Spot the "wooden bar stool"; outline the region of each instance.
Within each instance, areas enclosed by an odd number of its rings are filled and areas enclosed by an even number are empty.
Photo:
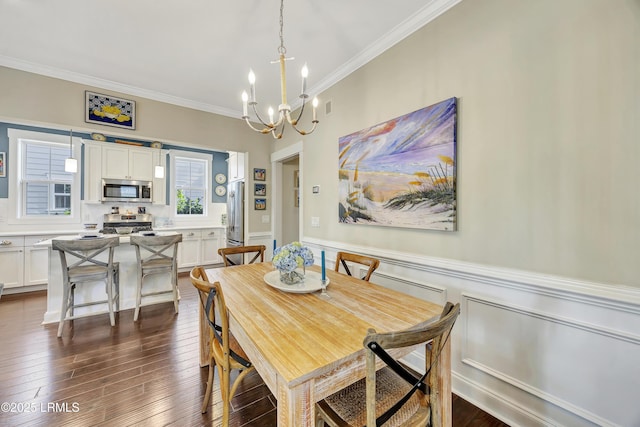
[[[61,337],[65,320],[74,319],[74,308],[107,303],[109,311],[111,326],[115,326],[114,303],[116,307],[115,311],[119,311],[119,264],[113,261],[115,247],[119,245],[119,237],[79,240],[52,240],[52,249],[59,251],[63,275],[63,293],[61,313],[57,336]],[[105,280],[107,300],[86,302],[79,304],[75,303],[75,288],[82,283],[92,282]],[[101,261],[96,258],[104,251],[108,251],[108,261]]]
[[[177,262],[177,255],[178,245],[182,240],[182,234],[165,236],[130,236],[130,244],[135,247],[137,259],[137,288],[136,305],[134,315],[134,321],[137,321],[142,303],[142,298],[147,296],[163,294],[171,292],[173,296],[175,311],[178,314],[178,300],[177,275],[178,271]],[[142,287],[144,278],[149,275],[156,274],[166,274],[170,274],[171,280],[171,289],[146,293],[143,293]]]

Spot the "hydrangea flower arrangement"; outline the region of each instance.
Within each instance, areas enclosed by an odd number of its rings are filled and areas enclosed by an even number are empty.
[[[298,269],[296,268],[310,266],[314,264],[314,259],[312,251],[307,247],[296,241],[278,248],[275,250],[272,262],[274,267],[280,271],[281,279],[283,282],[290,284],[296,283],[301,281],[305,278],[294,270]]]

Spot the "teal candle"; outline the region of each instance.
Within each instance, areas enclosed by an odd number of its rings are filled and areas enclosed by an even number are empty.
[[[276,245],[276,241],[274,238],[273,243],[273,251],[275,252],[277,246]]]
[[[323,249],[321,252],[321,265],[322,279],[323,281],[326,280],[325,258],[325,252]]]

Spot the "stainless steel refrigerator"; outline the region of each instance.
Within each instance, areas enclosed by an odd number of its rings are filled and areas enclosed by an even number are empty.
[[[227,230],[227,246],[230,247],[244,246],[244,200],[245,194],[243,181],[236,181],[228,183],[227,204],[227,215],[228,219]],[[242,264],[243,255],[236,255],[231,257],[232,261],[237,264]]]

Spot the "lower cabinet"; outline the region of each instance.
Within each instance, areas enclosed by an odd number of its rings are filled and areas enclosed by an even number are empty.
[[[40,235],[42,236],[21,236],[0,238],[0,283],[4,283],[6,289],[13,288],[17,288],[47,284],[48,278],[49,256],[47,247],[37,246],[33,246],[38,242],[46,240],[53,236]]]
[[[176,230],[176,232],[182,233],[183,239],[179,246],[178,253],[178,267],[181,269],[186,269],[201,265],[206,266],[221,263],[222,261],[217,252],[219,247],[221,247],[221,240],[224,235],[224,229],[220,228],[209,229],[185,230]]]

